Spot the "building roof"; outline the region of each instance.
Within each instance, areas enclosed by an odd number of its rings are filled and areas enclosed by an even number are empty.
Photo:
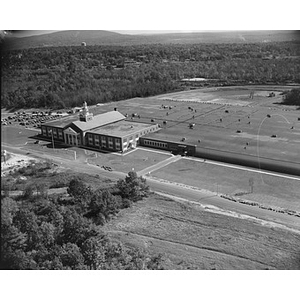
[[[73,124],[81,130],[83,131],[92,130],[92,129],[112,123],[120,121],[125,119],[125,116],[120,113],[121,112],[116,111],[113,111],[97,115],[93,117],[93,119],[87,122],[76,120],[78,121],[73,122]]]
[[[115,111],[110,111],[112,112],[102,113],[104,114],[95,115],[92,120],[86,122],[78,120],[78,115],[75,116],[73,115],[69,117],[64,118],[57,120],[50,121],[46,123],[43,124],[43,125],[56,127],[65,128],[74,124],[78,129],[82,131],[91,130],[95,128],[119,121],[125,119],[125,116],[120,113],[121,112]]]
[[[71,123],[75,121],[76,120],[78,120],[78,116],[76,115],[77,116],[71,115],[73,116],[65,117],[64,117],[60,119],[49,121],[45,123],[41,124],[43,125],[57,127],[61,128],[65,128],[71,125]]]
[[[155,126],[153,124],[149,124],[134,122],[127,121],[123,120],[123,121],[111,124],[92,130],[89,131],[89,132],[98,134],[111,136],[122,137],[133,134],[141,130]]]

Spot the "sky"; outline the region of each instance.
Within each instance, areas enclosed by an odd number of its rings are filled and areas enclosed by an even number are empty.
[[[214,31],[212,30],[162,30],[131,30],[111,30],[107,30],[110,31],[122,34],[139,35],[144,34],[142,35],[153,34],[157,34],[176,33],[186,33],[201,32]],[[23,37],[39,35],[53,33],[59,31],[57,30],[8,30],[4,33],[2,30],[2,34],[0,31],[0,35],[8,35],[16,37]]]
[[[290,30],[300,29],[298,5],[296,0],[286,0],[282,2],[267,0],[255,0],[243,2],[236,0],[213,0],[209,1],[193,0],[153,0],[149,1],[129,0],[100,1],[92,0],[79,1],[73,0],[71,6],[69,1],[53,0],[46,5],[42,5],[36,0],[15,0],[1,3],[0,29],[29,30],[89,30],[93,29],[98,30],[125,31],[131,34],[156,32],[162,30],[166,32],[182,31],[188,32],[194,31],[227,30]]]

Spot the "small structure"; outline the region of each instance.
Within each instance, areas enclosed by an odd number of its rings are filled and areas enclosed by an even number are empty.
[[[82,42],[81,45],[82,46],[86,46],[86,42]]]
[[[275,97],[275,93],[274,92],[270,92],[272,93],[269,93],[268,97]]]

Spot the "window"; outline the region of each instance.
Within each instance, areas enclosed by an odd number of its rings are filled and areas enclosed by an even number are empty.
[[[121,139],[117,138],[115,140],[115,144],[116,150],[121,150]]]
[[[98,146],[99,146],[99,136],[95,136],[94,139],[95,137],[95,145]]]
[[[101,136],[101,143],[102,147],[106,147],[106,137],[105,136]]]
[[[53,129],[53,134],[54,138],[57,138],[57,129]]]
[[[51,137],[52,133],[52,132],[51,128],[47,128],[47,136]]]
[[[60,130],[58,130],[58,135],[59,139],[62,139],[63,137],[62,131]]]
[[[116,150],[121,150],[120,140],[119,139],[115,139],[115,144]]]
[[[45,135],[46,137],[47,133],[46,128],[44,126],[42,129],[42,135]]]
[[[87,134],[88,145],[93,145],[93,135],[91,134]]]
[[[113,147],[113,141],[112,137],[108,137],[108,147],[112,149]]]

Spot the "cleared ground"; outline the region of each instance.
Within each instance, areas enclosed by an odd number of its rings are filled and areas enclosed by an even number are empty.
[[[168,269],[250,269],[300,269],[300,254],[299,249],[300,235],[277,228],[269,228],[249,221],[207,212],[194,205],[178,203],[162,197],[151,197],[135,205],[131,208],[122,211],[118,217],[105,225],[104,229],[111,236],[128,244],[141,247],[152,253],[163,253],[163,266]]]

